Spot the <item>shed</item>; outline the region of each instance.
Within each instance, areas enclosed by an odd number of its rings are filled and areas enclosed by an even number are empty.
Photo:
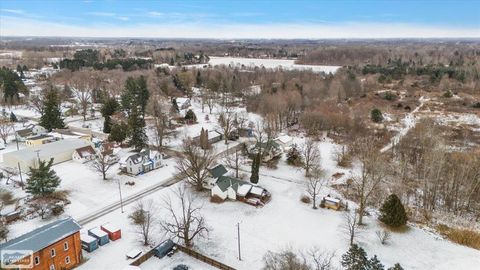
[[[97,227],[94,228],[89,230],[88,229],[88,234],[93,237],[97,239],[99,245],[101,246],[106,244],[110,242],[109,241],[108,234],[102,230]]]
[[[327,196],[323,198],[323,202],[326,208],[332,209],[335,210],[339,210],[341,206],[341,201],[342,200],[338,199],[328,196]]]
[[[168,254],[173,249],[175,245],[173,241],[171,239],[167,239],[154,248],[154,252],[153,250],[155,256],[161,259],[162,258]]]
[[[99,228],[108,234],[109,239],[113,241],[117,240],[121,238],[121,230],[115,225],[108,222],[104,224]]]
[[[91,236],[87,234],[82,233],[80,236],[81,243],[82,249],[83,249],[88,252],[91,252],[97,249],[98,247],[98,242],[96,238]]]

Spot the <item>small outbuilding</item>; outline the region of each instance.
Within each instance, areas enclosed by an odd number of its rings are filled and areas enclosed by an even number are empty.
[[[108,234],[99,228],[97,227],[94,228],[89,230],[88,231],[88,235],[89,235],[97,239],[99,245],[102,246],[108,243],[109,243],[109,239]]]
[[[83,147],[82,147],[75,149],[75,150],[72,155],[72,159],[75,161],[82,162],[80,163],[85,163],[94,159],[95,159],[96,155],[96,152],[92,146],[88,145]]]
[[[167,239],[154,248],[154,256],[155,256],[161,259],[162,258],[172,251],[174,249],[175,245],[173,241],[169,239]]]
[[[82,233],[80,236],[81,243],[82,249],[83,249],[88,252],[92,252],[98,248],[98,242],[96,238],[87,234]]]
[[[341,207],[341,200],[339,199],[328,196],[325,197],[324,196],[321,203],[324,204],[325,208],[327,208],[335,210],[339,210]]]
[[[115,241],[121,238],[121,229],[119,228],[115,225],[108,222],[100,226],[100,229],[107,233],[110,240]]]

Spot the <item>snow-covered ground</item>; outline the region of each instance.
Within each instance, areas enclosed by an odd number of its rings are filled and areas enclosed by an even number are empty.
[[[300,196],[305,193],[304,172],[287,165],[284,156],[275,170],[262,167],[259,184],[272,192],[272,200],[261,209],[243,203],[231,201],[220,204],[209,203],[209,193],[198,194],[203,207],[202,211],[209,229],[208,237],[196,240],[195,249],[204,254],[238,269],[261,269],[263,265],[262,256],[268,251],[278,251],[287,247],[302,251],[308,250],[314,246],[326,251],[335,252],[334,262],[337,266],[341,256],[348,248],[347,234],[341,229],[344,221],[342,212],[324,209],[313,210],[311,206],[300,202]],[[388,268],[398,261],[406,269],[476,269],[480,261],[480,251],[452,243],[434,234],[414,226],[404,233],[393,233],[388,245],[382,245],[374,233],[382,228],[374,216],[365,217],[366,226],[356,239],[371,257],[376,254]],[[132,212],[133,204],[127,206],[124,214],[117,210],[88,224],[83,228],[89,228],[100,225],[108,221],[116,223],[123,229],[123,239],[102,247],[91,254],[85,255],[90,259],[78,269],[120,269],[132,261],[125,259],[125,254],[135,248],[148,249],[139,242],[139,235],[135,233],[135,229],[128,220],[128,214]],[[340,171],[345,172],[347,178],[349,172],[335,167],[334,154],[338,146],[328,141],[319,143],[322,151],[322,164],[328,178],[335,172]],[[159,209],[158,219],[165,217],[165,211],[161,210],[163,198],[172,195],[174,188],[184,183],[179,183],[167,189],[163,189],[143,199],[155,201]],[[147,261],[146,265],[141,265],[142,269],[164,269],[171,264],[172,259],[166,258],[161,260],[155,259]],[[237,223],[240,223],[242,262],[237,259]],[[158,243],[165,238],[157,224],[154,235],[154,242]],[[325,188],[320,195],[335,194],[333,190]],[[301,142],[303,138],[295,138],[296,142]],[[192,269],[207,269],[197,266]]]
[[[168,269],[172,269],[176,266],[181,264],[186,265],[188,269],[195,270],[218,270],[216,268],[193,258],[182,252],[177,252],[171,257],[165,257],[161,259],[154,257],[151,258],[139,266],[143,270],[149,270]]]
[[[278,69],[280,68],[286,70],[310,70],[317,73],[323,72],[328,73],[335,73],[342,66],[333,66],[311,65],[305,65],[295,64],[295,60],[279,59],[272,59],[250,58],[224,57],[217,57],[211,56],[208,64],[212,66],[223,65],[230,66],[244,66],[249,68],[260,67],[264,67],[267,69]],[[197,65],[189,65],[189,67],[196,67],[200,68],[204,66],[204,64],[199,64]]]

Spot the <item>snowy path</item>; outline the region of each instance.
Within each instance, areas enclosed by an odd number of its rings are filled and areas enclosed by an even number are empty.
[[[416,123],[415,113],[419,111],[424,104],[424,103],[429,100],[423,97],[425,96],[423,96],[419,98],[420,103],[421,104],[414,109],[414,110],[407,114],[403,120],[404,126],[391,140],[389,144],[388,144],[379,151],[384,152],[394,147],[393,146],[393,145],[398,144],[401,138],[406,135],[411,128],[415,127]]]

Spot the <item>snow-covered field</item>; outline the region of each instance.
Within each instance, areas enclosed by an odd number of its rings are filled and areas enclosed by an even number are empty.
[[[230,65],[234,67],[237,66],[244,66],[249,68],[260,67],[264,67],[267,69],[278,69],[280,68],[286,70],[310,70],[317,73],[323,72],[328,73],[335,73],[342,66],[333,66],[311,65],[303,65],[295,64],[295,60],[281,59],[272,59],[250,58],[224,57],[217,57],[211,56],[208,64],[212,66],[223,65],[229,66]],[[204,67],[203,63],[198,65],[190,65],[187,67]]]
[[[287,247],[303,252],[315,246],[326,251],[335,252],[334,262],[337,266],[341,256],[349,248],[346,234],[342,229],[344,221],[342,212],[324,209],[313,210],[310,205],[302,204],[299,199],[305,191],[303,171],[288,166],[283,157],[276,170],[262,168],[259,184],[268,189],[272,194],[272,199],[264,208],[256,208],[243,203],[231,201],[220,204],[210,203],[208,192],[198,195],[203,207],[202,211],[209,229],[208,237],[196,240],[195,248],[202,253],[238,269],[261,269],[263,265],[262,256],[268,251],[278,251]],[[405,233],[393,233],[390,242],[382,246],[374,233],[381,228],[374,215],[365,219],[367,225],[359,235],[357,240],[370,256],[376,255],[388,267],[399,261],[405,269],[475,269],[480,262],[480,252],[442,239],[437,235],[413,226]],[[131,262],[124,257],[126,253],[135,248],[149,249],[142,246],[136,233],[127,216],[132,212],[133,204],[128,206],[123,214],[119,210],[109,214],[83,227],[88,228],[102,224],[108,221],[116,223],[123,229],[123,239],[105,246],[91,254],[86,255],[90,259],[78,269],[120,269]],[[329,141],[319,143],[322,150],[322,162],[328,178],[333,173],[341,170],[335,167],[333,156],[337,146]],[[142,199],[155,201],[159,209],[158,218],[165,218],[165,211],[161,210],[163,198],[172,195],[174,188],[184,183],[178,183],[170,188],[162,190]],[[171,259],[152,259],[140,267],[147,269],[163,269],[171,264]],[[238,260],[236,223],[240,223],[242,254],[242,261]],[[165,238],[157,224],[154,235],[156,244]],[[325,188],[320,195],[335,194],[333,190]],[[195,265],[192,269],[210,269]],[[302,138],[296,138],[297,143]],[[348,175],[348,171],[342,170]],[[356,205],[350,202],[351,206]]]

